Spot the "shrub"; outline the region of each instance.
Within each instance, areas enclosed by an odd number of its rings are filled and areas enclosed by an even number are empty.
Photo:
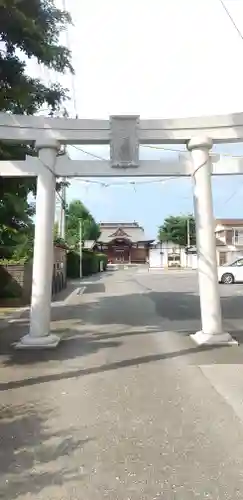
[[[98,262],[93,251],[89,250],[83,250],[82,260],[82,264],[83,276],[87,276],[98,272],[99,270],[98,266]]]
[[[100,253],[95,253],[91,250],[84,249],[82,255],[82,276],[88,276],[100,272],[100,262],[103,262],[104,270],[107,268],[107,255]],[[79,253],[70,250],[67,254],[67,278],[78,278],[80,274],[80,258]]]
[[[70,278],[78,278],[79,276],[79,264],[80,262],[79,255],[77,252],[73,251],[69,251],[68,253],[67,251],[67,277]]]

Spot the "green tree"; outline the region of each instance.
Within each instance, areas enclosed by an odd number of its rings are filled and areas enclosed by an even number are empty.
[[[33,57],[40,63],[49,68],[62,73],[66,70],[73,71],[70,61],[70,51],[59,44],[59,34],[71,21],[69,14],[56,8],[53,0],[0,0],[0,37],[1,42],[0,59],[0,111],[22,114],[34,114],[42,107],[48,108],[50,115],[61,107],[66,95],[66,90],[56,83],[46,85],[36,78],[29,77],[26,71],[26,60]],[[35,180],[22,178],[0,178],[0,258],[14,253],[16,245],[23,245],[23,232],[32,228],[32,210],[27,201],[29,192],[35,190]],[[12,145],[8,143],[0,142],[0,160],[24,160],[26,154],[35,154],[33,147],[20,144]]]
[[[66,241],[69,246],[74,247],[78,247],[80,240],[80,221],[82,221],[82,240],[97,240],[100,234],[100,229],[98,225],[89,211],[80,200],[73,200],[69,205],[66,214]]]
[[[34,205],[29,204],[25,196],[22,197],[10,192],[3,192],[0,201],[0,258],[9,259],[14,258],[19,259],[25,256],[31,256],[33,244],[34,232],[34,225],[32,219],[34,212]]]
[[[158,234],[158,238],[160,242],[170,241],[176,244],[186,247],[190,241],[190,245],[196,245],[196,235],[195,220],[192,215],[181,215],[179,216],[170,216],[165,219],[163,225],[159,227]],[[189,231],[189,241],[188,243],[188,233]]]
[[[57,221],[55,221],[54,226],[53,232],[54,240],[58,238],[59,238],[59,225]]]

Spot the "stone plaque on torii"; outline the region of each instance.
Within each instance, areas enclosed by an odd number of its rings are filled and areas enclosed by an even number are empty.
[[[59,337],[50,333],[51,291],[53,256],[53,231],[55,211],[55,193],[56,177],[119,177],[123,176],[142,177],[157,177],[192,176],[195,213],[197,232],[198,269],[202,330],[192,336],[198,344],[227,344],[232,342],[231,336],[223,330],[218,284],[211,182],[211,175],[228,175],[243,174],[243,159],[221,158],[217,155],[209,156],[213,143],[234,142],[243,140],[243,113],[231,115],[163,120],[140,120],[138,116],[113,116],[108,120],[94,120],[21,116],[0,113],[0,140],[24,143],[35,143],[38,154],[38,158],[26,157],[26,161],[0,161],[0,176],[37,176],[36,215],[30,323],[30,329],[16,347],[20,348],[55,347],[59,341]],[[68,156],[56,157],[61,144],[110,144],[110,161],[98,161],[70,160]],[[190,153],[178,154],[176,158],[156,161],[139,159],[139,144],[164,144],[186,144]]]

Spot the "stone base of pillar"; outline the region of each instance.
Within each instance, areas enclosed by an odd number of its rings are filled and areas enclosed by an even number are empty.
[[[203,332],[203,331],[199,331],[194,334],[190,335],[190,336],[194,342],[198,345],[238,345],[238,342],[234,339],[232,337],[229,333],[225,332],[220,333],[216,334],[209,334]]]
[[[60,341],[60,337],[56,335],[52,334],[40,337],[36,337],[28,334],[23,337],[18,343],[14,344],[14,348],[18,350],[29,349],[50,349],[54,348],[58,345]]]

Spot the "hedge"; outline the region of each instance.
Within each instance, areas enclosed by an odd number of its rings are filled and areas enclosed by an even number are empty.
[[[100,263],[103,262],[103,269],[106,270],[107,266],[107,255],[100,253],[96,253],[91,250],[84,249],[82,253],[82,276],[88,276],[100,272]],[[80,273],[80,257],[78,252],[72,251],[67,252],[67,277],[73,279],[79,277]]]

